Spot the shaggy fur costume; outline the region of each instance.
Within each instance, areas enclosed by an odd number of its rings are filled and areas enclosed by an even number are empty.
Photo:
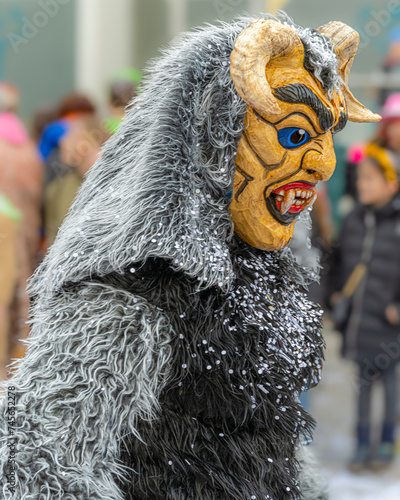
[[[320,333],[322,312],[305,298],[304,277],[287,251],[263,252],[250,247],[234,236],[229,207],[235,169],[235,157],[247,105],[238,97],[229,73],[229,59],[236,37],[253,19],[244,19],[232,24],[209,27],[187,35],[152,66],[141,93],[116,135],[107,142],[102,157],[91,170],[51,250],[32,282],[32,329],[25,358],[15,363],[13,378],[5,385],[16,389],[15,457],[10,455],[10,440],[4,401],[1,414],[0,498],[22,500],[124,500],[254,500],[326,499],[318,476],[311,470],[303,437],[310,435],[314,422],[297,401],[300,390],[319,382],[323,344]],[[308,63],[314,68],[316,77],[324,74],[328,90],[336,78],[330,45],[323,37],[299,28],[308,47]],[[16,493],[9,492],[10,457],[16,462]]]

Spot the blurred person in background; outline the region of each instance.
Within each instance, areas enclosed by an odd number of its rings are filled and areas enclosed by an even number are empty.
[[[58,112],[57,106],[53,104],[44,104],[35,109],[31,122],[31,136],[38,145],[42,138],[44,131],[48,125],[57,120]]]
[[[382,119],[378,126],[377,132],[373,140],[378,146],[390,150],[397,158],[397,163],[400,164],[400,93],[396,93],[388,96],[380,112]],[[365,144],[354,144],[348,151],[347,157],[346,178],[346,192],[352,200],[352,203],[348,203],[351,208],[357,198],[357,169],[354,167],[365,157]]]
[[[400,93],[396,93],[389,96],[385,102],[381,112],[382,118],[381,122],[379,125],[377,137],[375,142],[380,146],[391,150],[400,159]]]
[[[40,212],[43,178],[43,167],[33,141],[29,137],[22,123],[17,116],[16,112],[19,101],[19,93],[17,88],[5,82],[0,82],[0,190],[22,214],[22,220],[18,230],[16,251],[18,274],[18,281],[12,306],[11,318],[12,324],[11,329],[10,348],[12,357],[19,357],[25,352],[21,343],[15,342],[20,338],[26,338],[29,328],[27,324],[29,308],[29,298],[26,290],[27,280],[36,268],[39,248],[41,219]]]
[[[32,138],[38,147],[45,129],[45,128],[57,119],[58,111],[57,105],[51,104],[44,104],[36,108],[32,117],[30,130]],[[43,224],[44,217],[43,210],[43,204],[42,202],[41,213],[42,225],[40,231],[40,244],[39,261],[43,260],[46,250],[46,242]]]
[[[397,171],[397,158],[388,150],[371,143],[366,147],[365,156],[357,168],[357,188],[359,202],[343,222],[340,238],[340,245],[336,252],[336,265],[333,270],[332,283],[334,293],[331,298],[337,327],[343,335],[343,355],[357,363],[359,372],[358,382],[359,386],[357,434],[357,448],[349,466],[352,471],[359,471],[368,466],[378,470],[391,464],[394,453],[397,390],[395,369],[400,357],[399,323],[400,319],[400,201]],[[375,449],[371,445],[371,390],[377,380],[383,381],[385,397],[385,409],[379,445]]]
[[[56,177],[63,174],[68,170],[68,166],[63,163],[60,157],[60,142],[67,133],[70,127],[76,120],[86,116],[94,116],[96,113],[96,107],[88,97],[79,93],[71,93],[64,97],[58,106],[56,120],[48,124],[44,129],[38,144],[39,151],[42,158],[45,163],[45,187]]]
[[[400,80],[400,25],[394,29],[390,31],[388,38],[388,48],[383,60],[382,69],[384,73],[392,78],[395,76],[397,80]],[[383,105],[391,94],[395,93],[400,91],[400,84],[392,87],[386,86],[380,91],[379,100],[380,105]]]
[[[68,166],[69,170],[53,179],[46,188],[45,197],[45,229],[47,244],[51,245],[55,240],[58,230],[67,214],[70,207],[82,183],[84,176],[98,158],[102,144],[109,138],[110,134],[104,127],[100,119],[95,116],[86,116],[75,120],[70,124],[67,132],[60,142],[60,159],[64,165]]]
[[[125,114],[126,107],[131,103],[132,99],[136,97],[142,74],[140,70],[133,68],[121,69],[113,75],[113,82],[111,85],[109,92],[109,106],[110,114],[106,121],[106,127],[110,133],[114,133],[118,128]]]
[[[8,364],[10,355],[9,348],[9,324],[10,310],[17,282],[17,270],[16,251],[18,226],[21,218],[21,214],[4,195],[0,193],[0,381],[6,377],[6,365]]]

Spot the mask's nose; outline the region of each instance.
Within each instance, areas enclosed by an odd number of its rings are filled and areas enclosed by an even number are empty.
[[[315,143],[313,147],[304,159],[303,170],[318,181],[327,181],[333,174],[336,164],[336,158],[333,145],[332,135],[330,131],[329,131]]]

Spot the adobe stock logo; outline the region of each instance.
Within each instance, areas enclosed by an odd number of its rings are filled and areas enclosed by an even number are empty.
[[[224,18],[225,16],[229,16],[236,12],[237,8],[244,4],[244,0],[213,0],[213,6],[219,18]]]
[[[70,0],[39,0],[37,5],[41,8],[35,12],[31,19],[24,16],[21,19],[22,24],[20,33],[10,32],[6,35],[15,53],[19,53],[21,46],[28,44],[39,32],[39,30],[47,26],[51,18],[53,18],[60,12],[60,6],[64,6],[70,2]]]
[[[370,20],[366,22],[363,29],[357,26],[354,29],[360,34],[360,40],[359,49],[363,49],[369,45],[372,39],[384,35],[383,31],[389,26],[392,21],[394,16],[400,15],[400,0],[389,0],[387,7],[388,8],[377,11],[372,9],[369,13],[370,15]]]

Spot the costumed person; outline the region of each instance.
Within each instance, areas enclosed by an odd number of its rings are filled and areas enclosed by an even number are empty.
[[[344,127],[347,121],[374,121],[380,119],[354,99],[347,85],[350,68],[358,46],[358,33],[338,21],[314,30],[297,27],[285,16],[281,21],[268,17],[206,27],[183,37],[150,68],[140,93],[114,136],[107,141],[100,160],[92,167],[48,255],[32,282],[32,329],[25,358],[16,364],[10,383],[16,396],[14,438],[15,446],[15,498],[202,500],[325,499],[324,487],[310,465],[303,437],[311,434],[314,422],[297,401],[300,390],[319,382],[324,342],[321,333],[321,310],[306,298],[302,271],[285,247],[292,236],[295,220],[312,205],[318,182],[328,179],[336,166],[331,135]],[[3,405],[0,484],[5,498],[9,497],[7,482],[9,476],[6,419]]]
[[[358,364],[358,406],[356,436],[357,446],[349,466],[352,471],[358,472],[371,465],[376,470],[384,468],[392,462],[394,455],[397,389],[396,369],[400,356],[399,336],[400,313],[400,204],[397,157],[391,152],[371,142],[365,149],[365,157],[357,167],[357,185],[359,202],[344,221],[335,258],[331,282],[334,293],[330,302],[336,305],[332,311],[338,329],[343,335],[342,355]],[[376,447],[371,438],[371,408],[372,390],[377,381],[382,381],[385,394],[385,403],[380,437]]]

